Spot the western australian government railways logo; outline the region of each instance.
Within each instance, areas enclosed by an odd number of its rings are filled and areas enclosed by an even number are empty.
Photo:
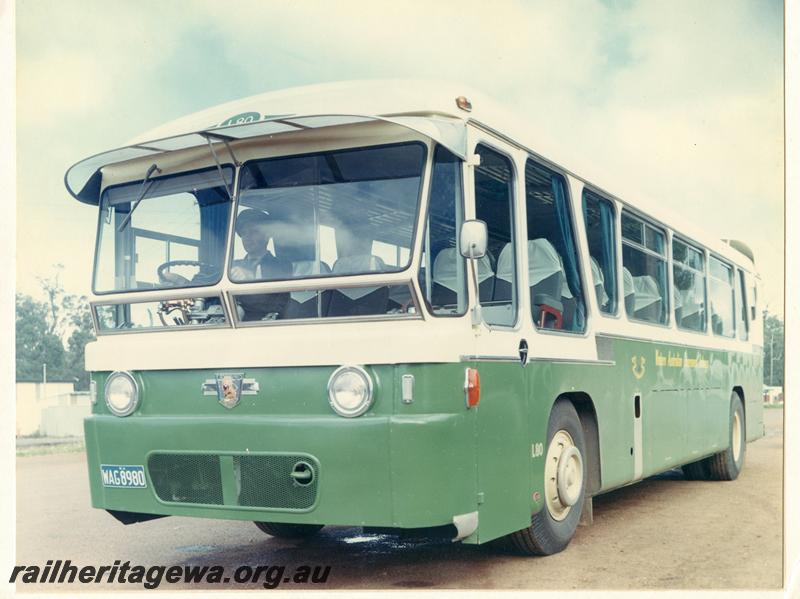
[[[290,114],[278,115],[262,115],[261,113],[252,111],[244,112],[232,116],[220,123],[217,127],[224,127],[249,124],[264,120],[273,120],[291,116]]]
[[[702,352],[696,352],[690,355],[687,350],[682,353],[670,351],[664,353],[659,350],[655,350],[654,365],[658,367],[709,369],[709,358]],[[637,381],[645,376],[647,359],[643,356],[631,356],[632,372]]]
[[[682,353],[669,351],[665,354],[658,350],[655,350],[655,365],[679,368],[688,368],[709,369],[709,359],[701,352],[696,352],[691,355],[687,350]]]
[[[234,407],[239,404],[241,396],[243,378],[243,374],[216,374],[216,380],[218,400],[220,404],[229,409]]]

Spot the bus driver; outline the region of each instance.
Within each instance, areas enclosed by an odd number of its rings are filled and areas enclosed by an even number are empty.
[[[269,229],[271,221],[266,211],[248,208],[244,210],[238,215],[235,228],[236,233],[240,236],[246,254],[244,258],[234,260],[231,267],[230,274],[231,279],[236,282],[242,282],[259,279],[278,279],[291,276],[291,267],[288,263],[273,256],[267,248],[270,237]]]
[[[269,241],[271,225],[275,224],[266,211],[249,208],[242,211],[237,217],[235,231],[240,237],[246,254],[244,258],[233,260],[230,271],[230,278],[235,282],[243,282],[266,279],[275,280],[291,278],[292,274],[291,263],[276,257],[268,250],[267,245]],[[236,300],[243,311],[242,320],[261,320],[268,314],[281,312],[289,298],[289,293],[284,294],[254,295],[242,295]]]

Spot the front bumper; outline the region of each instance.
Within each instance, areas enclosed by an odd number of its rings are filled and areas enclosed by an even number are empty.
[[[343,419],[337,416],[132,416],[124,418],[96,414],[84,420],[92,505],[101,509],[149,514],[279,522],[416,528],[452,524],[455,516],[477,511],[476,464],[474,437],[474,414],[467,412],[461,414],[369,415],[355,419]],[[103,485],[100,464],[144,465],[147,488],[116,488]],[[289,478],[292,467],[300,460],[312,466],[314,489],[302,485],[305,481]]]

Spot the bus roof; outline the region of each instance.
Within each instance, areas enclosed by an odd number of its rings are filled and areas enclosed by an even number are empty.
[[[539,157],[594,188],[616,199],[638,212],[673,228],[679,233],[738,263],[754,268],[753,252],[742,242],[710,238],[709,234],[663,206],[642,196],[638,191],[605,185],[603,175],[593,164],[583,161],[540,130],[532,129],[525,116],[462,84],[419,80],[370,80],[339,82],[297,87],[260,94],[218,105],[169,122],[138,136],[122,147],[95,155],[73,165],[64,176],[68,192],[81,201],[97,205],[101,183],[101,169],[106,165],[200,146],[219,141],[230,141],[297,130],[377,120],[392,122],[413,129],[442,144],[462,158],[466,155],[466,123],[473,123],[497,133],[513,144]],[[456,98],[464,96],[471,105],[467,111],[456,104]]]

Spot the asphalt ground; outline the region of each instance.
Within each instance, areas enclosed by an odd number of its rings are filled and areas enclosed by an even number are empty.
[[[747,445],[746,467],[734,482],[697,482],[685,480],[678,469],[594,498],[594,525],[581,527],[565,552],[545,558],[519,557],[490,546],[456,545],[445,540],[404,542],[388,536],[364,534],[360,528],[328,527],[308,541],[288,541],[270,537],[248,522],[171,517],[124,527],[104,511],[91,508],[84,453],[17,457],[17,564],[45,567],[47,560],[69,560],[78,566],[112,565],[115,560],[141,566],[223,566],[230,583],[160,583],[160,589],[263,589],[266,578],[280,582],[281,589],[532,589],[779,589],[782,585],[782,409],[765,409],[766,437]],[[302,566],[331,566],[325,584],[284,582],[279,569],[263,570],[257,582],[234,583],[234,571],[242,566],[284,566],[288,578]],[[17,592],[139,590],[143,584],[22,584],[17,581]]]

